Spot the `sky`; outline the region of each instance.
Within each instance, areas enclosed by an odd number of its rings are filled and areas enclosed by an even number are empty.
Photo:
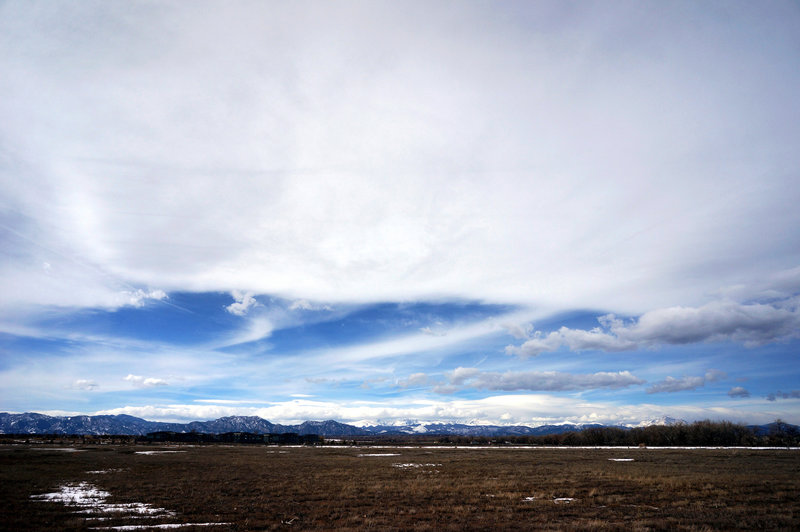
[[[796,2],[694,1],[197,2],[4,0],[0,10],[0,411],[55,414],[128,414],[152,420],[185,421],[249,414],[284,423],[331,419],[354,424],[433,422],[539,425],[553,423],[635,424],[657,418],[800,423],[800,7]]]

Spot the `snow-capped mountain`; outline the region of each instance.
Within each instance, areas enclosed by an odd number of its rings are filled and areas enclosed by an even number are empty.
[[[635,425],[628,425],[634,427],[644,427],[656,425],[659,426],[670,426],[683,424],[687,424],[687,422],[681,419],[677,419],[669,416],[661,416],[661,417],[649,419],[641,422]]]
[[[210,421],[195,421],[187,423],[154,422],[126,415],[74,416],[50,416],[34,413],[14,414],[0,413],[0,433],[11,434],[24,434],[143,435],[157,431],[212,433],[245,432],[261,434],[280,433],[316,434],[327,437],[414,435],[466,436],[475,437],[522,436],[539,436],[564,433],[605,426],[598,424],[569,424],[545,425],[533,427],[521,425],[509,426],[468,423],[444,423],[413,420],[395,421],[373,425],[364,423],[359,426],[333,421],[306,421],[297,425],[274,424],[262,418],[253,416],[229,416]],[[686,424],[683,420],[665,416],[622,428],[633,428],[657,425],[669,425]]]

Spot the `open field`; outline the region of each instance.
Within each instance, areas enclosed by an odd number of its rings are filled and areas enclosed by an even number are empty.
[[[137,529],[144,526],[197,524],[179,530],[423,530],[508,529],[563,530],[671,530],[749,529],[800,530],[800,450],[701,449],[687,450],[643,449],[572,449],[311,447],[94,445],[60,448],[56,445],[0,445],[0,527],[4,530],[44,530]]]

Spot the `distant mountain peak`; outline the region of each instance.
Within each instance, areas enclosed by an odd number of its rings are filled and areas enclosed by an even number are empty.
[[[214,420],[183,423],[170,423],[149,421],[128,415],[70,416],[51,416],[35,413],[14,414],[0,413],[0,433],[28,434],[139,435],[161,431],[211,433],[246,432],[259,434],[280,433],[316,434],[328,437],[345,437],[379,435],[421,435],[483,437],[514,436],[536,436],[565,433],[604,425],[592,424],[548,424],[534,427],[522,425],[490,425],[474,423],[433,422],[414,419],[393,420],[380,424],[361,422],[358,426],[333,420],[307,421],[297,425],[286,425],[276,424],[257,416],[227,416]],[[685,424],[685,421],[667,416],[660,416],[630,427],[645,427],[653,425],[670,425]]]
[[[661,417],[654,418],[647,420],[641,422],[635,426],[639,427],[656,426],[670,426],[684,424],[688,423],[684,420],[675,418],[668,416],[659,416]]]

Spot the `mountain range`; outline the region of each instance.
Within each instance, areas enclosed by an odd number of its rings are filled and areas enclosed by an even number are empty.
[[[297,425],[276,424],[259,417],[251,416],[229,416],[210,421],[195,421],[187,423],[173,423],[149,421],[128,415],[66,416],[51,416],[35,413],[12,414],[0,412],[0,434],[66,434],[89,435],[143,435],[153,432],[166,431],[186,433],[190,432],[207,433],[247,432],[260,434],[277,433],[315,434],[326,437],[348,437],[357,436],[419,434],[486,437],[503,436],[537,436],[562,433],[604,426],[597,424],[565,424],[531,427],[522,425],[510,426],[449,423],[426,423],[410,421],[399,424],[382,424],[363,426],[349,425],[332,420],[322,421],[306,421]],[[661,418],[638,425],[669,425],[683,422],[672,418]]]

